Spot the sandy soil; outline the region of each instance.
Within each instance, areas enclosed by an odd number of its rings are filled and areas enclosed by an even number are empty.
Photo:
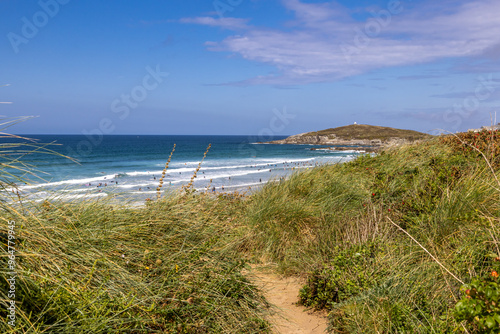
[[[326,313],[318,312],[313,312],[302,306],[296,305],[299,291],[303,284],[299,279],[291,277],[287,278],[282,278],[275,274],[263,268],[256,267],[252,269],[250,277],[259,288],[263,291],[267,301],[276,307],[277,313],[272,316],[269,320],[274,326],[274,332],[281,334],[305,334],[326,333],[327,325]]]

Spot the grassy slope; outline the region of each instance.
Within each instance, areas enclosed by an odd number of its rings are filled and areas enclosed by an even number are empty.
[[[334,135],[338,138],[341,138],[345,140],[361,139],[366,140],[370,140],[379,139],[383,141],[393,138],[399,138],[406,139],[411,141],[430,138],[430,135],[411,130],[398,129],[387,127],[358,124],[356,125],[351,125],[327,129],[315,132],[310,132],[304,135],[309,136],[324,135],[329,136]]]
[[[418,333],[449,332],[463,328],[453,317],[452,308],[460,297],[459,288],[461,284],[443,270],[424,250],[392,224],[391,220],[407,231],[452,272],[465,282],[489,269],[489,253],[498,253],[498,184],[481,156],[475,151],[448,138],[392,149],[374,157],[366,156],[342,165],[318,167],[293,176],[287,181],[269,184],[251,197],[190,195],[168,198],[139,209],[118,208],[92,202],[76,204],[48,203],[25,206],[21,212],[8,207],[1,213],[0,237],[5,244],[6,221],[13,218],[18,224],[18,235],[22,240],[17,256],[20,276],[17,283],[18,328],[12,331],[5,322],[4,304],[0,310],[0,331],[10,333],[45,332],[112,333],[170,332],[189,333],[259,333],[268,331],[269,326],[263,319],[267,311],[266,302],[244,276],[245,259],[259,260],[264,257],[277,263],[281,273],[306,276],[309,281],[300,294],[303,304],[330,310],[330,329],[340,333]],[[465,138],[493,158],[497,157],[498,143],[488,134]],[[0,298],[5,299],[6,281],[0,278]],[[1,272],[6,271],[6,254],[2,247]]]
[[[2,233],[7,225],[5,220],[12,219],[17,222],[17,235],[21,238],[17,258],[19,275],[16,296],[18,303],[17,320],[18,328],[12,329],[5,322],[5,307],[0,308],[0,333],[162,333],[166,332],[185,333],[259,333],[267,331],[268,325],[262,318],[267,309],[266,302],[242,274],[245,265],[235,250],[239,246],[232,241],[235,228],[233,221],[242,205],[241,198],[199,196],[194,198],[189,195],[163,200],[141,209],[118,208],[90,202],[70,205],[61,203],[25,207],[23,212],[2,213]],[[6,256],[2,254],[0,271],[7,271]],[[0,293],[2,300],[7,289],[6,281],[2,279]]]
[[[490,264],[488,254],[499,253],[495,243],[498,238],[498,184],[481,156],[475,151],[464,154],[452,137],[390,150],[376,157],[367,156],[339,166],[317,168],[293,177],[288,182],[268,185],[254,197],[249,207],[247,218],[255,234],[254,249],[279,264],[283,273],[307,275],[308,283],[300,293],[303,304],[330,310],[330,325],[333,332],[346,333],[401,332],[412,333],[448,332],[462,329],[461,325],[454,320],[452,308],[460,298],[459,288],[461,284],[448,274],[420,247],[389,221],[391,220],[407,231],[461,280],[468,282],[472,276],[487,270]],[[493,147],[480,140],[486,152]]]

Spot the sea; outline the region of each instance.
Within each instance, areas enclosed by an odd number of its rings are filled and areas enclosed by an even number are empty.
[[[33,201],[55,200],[106,199],[113,198],[139,203],[156,198],[163,170],[175,144],[175,148],[163,179],[161,194],[172,193],[187,185],[193,180],[193,189],[212,193],[229,192],[252,192],[268,182],[277,182],[296,172],[324,164],[334,164],[347,161],[364,152],[358,147],[342,151],[336,151],[320,145],[280,145],[260,143],[257,136],[159,135],[118,135],[96,136],[70,135],[23,135],[36,141],[37,145],[53,152],[33,153],[22,156],[20,160],[31,168],[32,174],[23,173],[22,177],[11,190],[15,197]],[[286,136],[277,136],[268,140],[276,140],[286,138]],[[192,177],[199,166],[195,179]]]

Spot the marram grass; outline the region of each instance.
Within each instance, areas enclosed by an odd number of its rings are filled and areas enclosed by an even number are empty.
[[[171,160],[173,153],[175,152],[176,144],[174,144],[172,150],[170,154],[163,170],[161,176],[159,180],[159,184],[156,190],[157,190],[157,199],[158,201],[161,197],[161,189],[163,185],[164,180],[168,167],[169,169],[169,164]]]
[[[294,175],[283,183],[268,184],[249,201],[245,219],[254,236],[248,238],[249,248],[254,249],[256,256],[275,262],[282,273],[305,276],[309,281],[300,294],[302,303],[308,306],[325,308],[330,311],[330,330],[335,333],[414,333],[475,332],[474,326],[456,321],[453,314],[453,307],[461,297],[459,289],[462,282],[469,282],[473,277],[490,269],[489,255],[498,253],[499,208],[498,169],[492,170],[488,158],[475,151],[465,155],[449,143],[449,138],[445,137],[417,144],[389,149],[374,157],[367,155],[342,165],[321,167]]]
[[[14,210],[2,216],[2,236],[8,219],[16,221],[20,245],[17,255],[18,273],[16,299],[18,303],[17,328],[11,328],[2,320],[0,327],[1,333],[122,333],[126,332],[141,333],[168,332],[259,333],[267,331],[268,323],[262,319],[268,307],[256,289],[242,274],[245,264],[232,249],[231,242],[232,226],[221,223],[223,214],[227,218],[234,206],[238,206],[237,200],[212,199],[208,197],[190,198],[171,197],[138,209],[118,208],[94,202],[66,203],[48,203],[24,208],[24,214]],[[5,300],[6,281],[2,280],[1,299]],[[2,253],[1,270],[6,271],[6,255]],[[0,315],[5,319],[4,302]]]
[[[211,195],[196,192],[187,197],[185,191],[149,202],[142,208],[127,208],[94,201],[71,203],[53,201],[5,208],[1,213],[0,236],[4,247],[8,221],[15,219],[19,238],[17,294],[17,326],[14,330],[5,322],[6,280],[0,280],[1,317],[0,331],[10,333],[263,333],[272,330],[266,319],[269,308],[259,291],[246,277],[245,261],[272,261],[282,274],[302,276],[307,282],[297,296],[304,305],[328,310],[330,333],[480,333],[474,324],[455,320],[454,307],[462,297],[460,281],[467,283],[490,270],[490,256],[498,256],[500,245],[498,166],[496,162],[496,136],[481,134],[472,138],[482,153],[448,137],[386,150],[374,157],[366,155],[344,164],[320,167],[294,174],[285,181],[270,183],[250,196],[235,194]],[[5,275],[7,255],[2,247],[1,270]],[[468,134],[459,139],[470,140]]]

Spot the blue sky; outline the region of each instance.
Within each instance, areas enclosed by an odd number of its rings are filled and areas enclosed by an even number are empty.
[[[13,132],[36,134],[76,134],[101,132],[107,134],[267,134],[286,135],[357,123],[396,127],[429,132],[440,129],[454,132],[491,124],[490,116],[500,109],[500,0],[463,1],[391,0],[382,1],[242,0],[99,1],[95,0],[1,0],[0,8],[0,116],[38,116],[14,127]]]

